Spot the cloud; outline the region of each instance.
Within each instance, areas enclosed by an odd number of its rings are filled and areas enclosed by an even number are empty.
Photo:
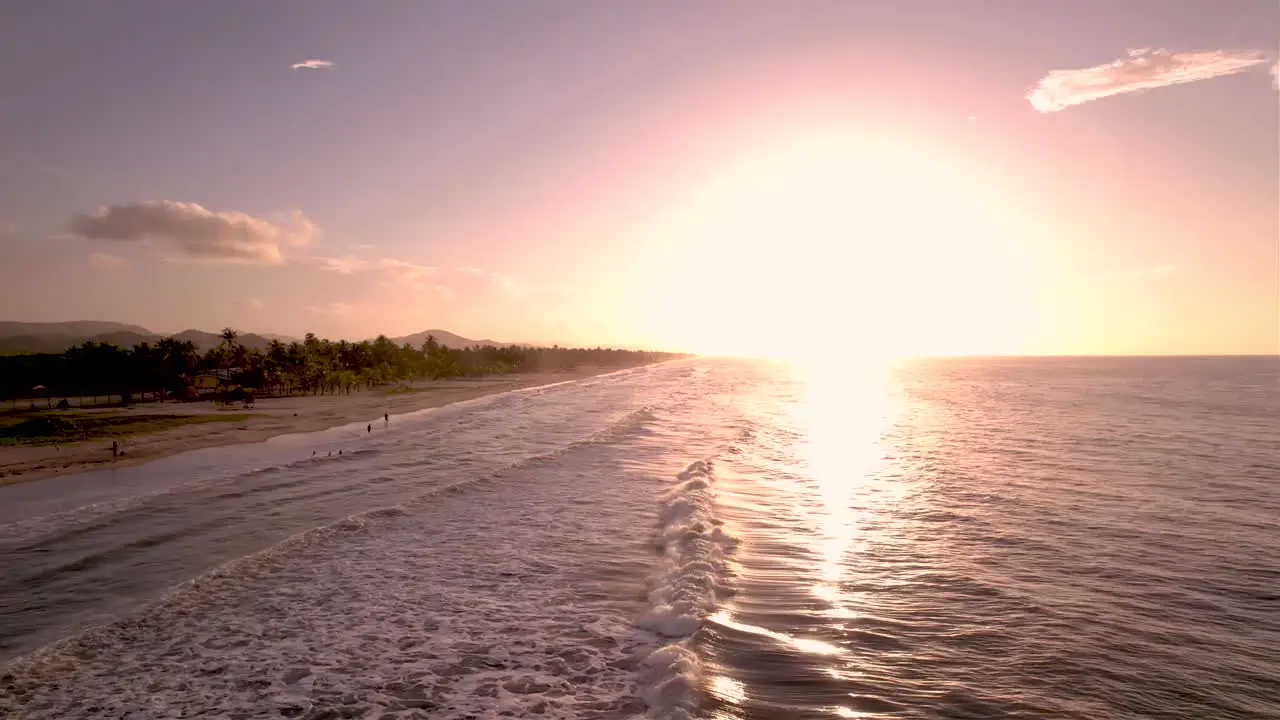
[[[195,203],[160,200],[105,206],[90,215],[75,216],[68,225],[72,234],[89,239],[158,244],[175,253],[170,259],[188,259],[223,263],[278,264],[283,261],[281,246],[305,246],[319,234],[319,229],[302,211],[292,211],[275,222],[240,212],[213,212]]]
[[[334,67],[334,63],[330,61],[321,59],[309,59],[292,64],[290,68],[296,70],[301,69],[328,69]]]
[[[441,268],[430,266],[389,258],[383,258],[377,265],[389,283],[412,286],[420,285],[430,278],[434,278],[443,274]]]
[[[334,316],[349,316],[354,309],[352,305],[341,302],[331,302],[318,305],[308,305],[303,308],[307,311],[316,314]]]
[[[1280,91],[1280,59],[1271,67],[1271,73],[1273,77],[1273,83],[1276,89]]]
[[[323,271],[346,275],[369,273],[380,278],[383,287],[403,292],[433,292],[448,298],[463,296],[474,298],[485,296],[509,299],[526,299],[537,293],[534,289],[510,277],[472,266],[434,266],[384,256],[375,262],[349,256],[336,258],[326,257],[314,257],[309,260]]]
[[[1113,62],[1088,68],[1050,71],[1025,97],[1037,111],[1044,113],[1060,111],[1068,107],[1116,95],[1214,78],[1237,73],[1274,60],[1274,54],[1255,50],[1214,50],[1175,52],[1165,49],[1138,49],[1129,51],[1127,56]]]
[[[265,309],[265,304],[262,299],[255,297],[249,297],[244,300],[245,306],[252,310],[259,311]]]
[[[447,296],[495,294],[511,298],[526,298],[533,292],[530,288],[508,276],[471,266],[440,267],[423,265],[390,258],[383,258],[378,265],[389,285],[424,290],[433,290]]]
[[[310,260],[318,265],[323,271],[346,275],[351,275],[363,270],[368,266],[368,262],[357,258],[347,257],[333,258],[335,257],[314,257]]]
[[[108,273],[117,273],[122,272],[127,269],[129,264],[126,258],[118,255],[103,253],[92,253],[87,257],[87,261],[91,268],[99,272]]]
[[[505,293],[513,297],[520,298],[528,297],[534,293],[533,289],[507,276],[491,273],[490,278],[495,285]]]

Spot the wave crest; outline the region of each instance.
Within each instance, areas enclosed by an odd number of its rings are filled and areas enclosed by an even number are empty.
[[[649,609],[639,621],[639,626],[663,637],[666,641],[644,660],[642,695],[656,717],[676,720],[691,717],[697,705],[700,672],[697,657],[692,647],[695,634],[721,601],[734,592],[728,558],[738,543],[725,529],[715,513],[714,468],[712,460],[699,460],[677,475],[677,484],[663,495],[659,511],[659,527],[655,539],[656,548],[661,554],[659,567],[650,583]]]

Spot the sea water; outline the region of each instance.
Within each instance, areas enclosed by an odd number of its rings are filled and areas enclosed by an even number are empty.
[[[690,359],[403,415],[368,435],[363,424],[245,446],[204,450],[143,465],[0,488],[0,712],[18,718],[334,717],[407,718],[1274,718],[1280,715],[1280,361],[1273,359],[1099,359],[943,360],[883,365]]]

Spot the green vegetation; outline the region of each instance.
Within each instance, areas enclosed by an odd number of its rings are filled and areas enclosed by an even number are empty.
[[[156,432],[191,424],[224,423],[241,422],[257,416],[249,413],[225,413],[190,415],[158,414],[139,415],[107,413],[61,413],[54,411],[11,413],[0,417],[0,446],[36,446],[62,444],[99,439],[116,439],[132,435]]]
[[[275,340],[263,351],[243,346],[236,331],[228,328],[221,333],[219,343],[202,354],[194,343],[166,337],[153,344],[144,341],[128,349],[101,342],[85,342],[62,353],[0,357],[0,400],[47,398],[49,406],[64,398],[82,398],[119,395],[127,405],[141,392],[162,398],[193,400],[216,389],[219,400],[252,400],[255,395],[333,394],[373,388],[387,388],[406,381],[524,371],[567,370],[582,366],[622,368],[676,357],[666,353],[601,349],[584,349],[477,346],[455,349],[440,344],[429,335],[420,347],[396,344],[384,336],[366,342],[329,341],[308,333],[304,341],[286,344]]]

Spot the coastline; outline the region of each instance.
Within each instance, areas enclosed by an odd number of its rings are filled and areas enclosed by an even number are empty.
[[[125,413],[140,415],[157,414],[194,415],[251,413],[254,417],[240,421],[191,424],[167,430],[127,437],[123,441],[124,457],[112,459],[110,449],[111,438],[100,438],[63,446],[0,447],[0,486],[36,481],[53,476],[63,476],[109,467],[129,467],[191,450],[235,444],[260,442],[279,435],[319,431],[355,422],[381,420],[384,413],[398,415],[519,389],[581,379],[624,370],[629,367],[586,367],[568,371],[531,372],[469,378],[417,381],[407,384],[409,391],[364,390],[345,395],[309,395],[259,400],[251,410],[216,408],[212,402],[144,404],[121,410]]]

